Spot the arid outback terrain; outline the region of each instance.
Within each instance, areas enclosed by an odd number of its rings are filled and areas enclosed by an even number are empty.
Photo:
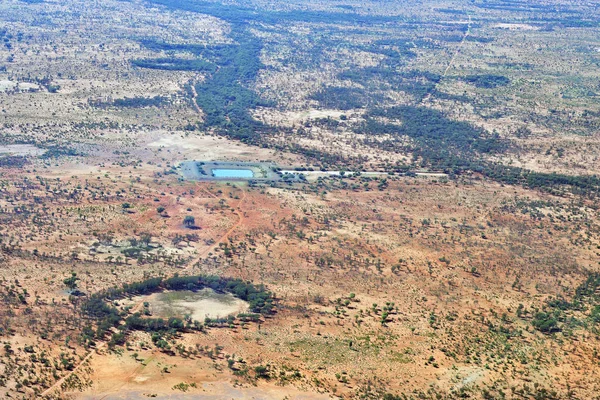
[[[2,0],[0,10],[0,398],[13,399],[482,399],[600,399],[600,7],[594,2],[562,0],[285,1],[115,0]],[[305,174],[302,179],[208,181],[183,179],[180,163],[188,160],[263,163]]]

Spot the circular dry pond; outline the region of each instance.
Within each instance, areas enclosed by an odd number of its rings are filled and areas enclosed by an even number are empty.
[[[154,317],[160,317],[165,318],[176,317],[183,318],[188,316],[195,320],[202,321],[207,317],[211,318],[226,317],[233,314],[243,313],[248,310],[248,303],[235,297],[231,294],[227,293],[220,293],[208,288],[196,291],[170,291],[153,294],[149,296],[144,300],[148,302],[150,311]]]

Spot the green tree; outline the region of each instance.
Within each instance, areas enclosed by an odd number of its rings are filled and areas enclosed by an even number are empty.
[[[186,216],[183,221],[183,224],[187,227],[191,227],[195,226],[195,218],[192,216]]]
[[[268,369],[266,366],[259,365],[254,368],[257,378],[263,378],[267,379],[269,378],[269,374]]]
[[[77,287],[77,282],[79,279],[78,277],[77,279],[77,274],[74,272],[71,273],[73,274],[69,277],[64,279],[63,281],[66,286],[71,290],[75,290]]]

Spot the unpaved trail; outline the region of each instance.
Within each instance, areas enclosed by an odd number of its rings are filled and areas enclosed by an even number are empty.
[[[241,207],[244,202],[246,198],[246,191],[242,189],[242,197],[239,202],[235,210],[238,217],[238,221],[222,236],[217,240],[215,240],[214,244],[198,254],[198,255],[193,261],[189,263],[188,269],[192,269],[205,255],[219,245],[219,243],[226,241],[231,233],[232,233],[240,226],[244,219],[243,210],[242,212]],[[193,104],[195,108],[199,114],[203,114],[202,110],[201,110],[196,101],[197,95],[195,85],[191,85],[193,96]],[[211,197],[215,198],[219,198],[207,189],[197,184],[200,189]]]
[[[143,370],[154,358],[154,356],[150,356],[149,358],[140,363],[140,365],[136,367],[132,373],[128,375],[124,382],[117,388],[116,389],[120,392],[122,390],[124,386],[131,382],[131,380]],[[112,388],[110,390],[111,393],[105,393],[108,391],[104,391],[105,395],[104,394],[102,397],[102,392],[98,394],[101,395],[98,399],[99,400],[105,399],[108,396],[115,391],[115,388]]]
[[[219,242],[221,242],[226,241],[231,233],[232,233],[240,226],[244,219],[243,211],[241,207],[244,202],[246,198],[246,193],[242,188],[242,196],[236,208],[235,209],[235,213],[236,213],[238,217],[238,221],[220,238]]]
[[[95,353],[102,348],[106,346],[106,342],[100,342],[95,349],[91,350],[81,361],[75,368],[66,375],[58,380],[51,386],[39,395],[43,398],[51,394],[54,390],[59,389],[63,382],[67,379],[83,366],[93,355]]]
[[[435,85],[436,88],[440,81],[441,82],[443,78],[445,78],[450,70],[453,66],[465,43],[471,32],[472,19],[471,14],[468,14],[469,21],[468,22],[467,30],[445,69],[443,74],[439,81]],[[432,95],[429,91],[421,101],[420,105],[425,105],[423,104],[428,103]]]
[[[469,20],[467,30],[462,40],[458,46],[455,52],[443,74],[442,78],[446,77],[449,71],[453,65],[455,61],[456,58],[461,51],[470,33],[472,22],[472,18],[470,14],[468,14]]]
[[[238,221],[223,235],[219,239],[215,241],[213,245],[200,252],[196,258],[188,264],[188,269],[192,269],[207,253],[213,250],[218,247],[219,243],[225,242],[229,237],[242,223],[244,219],[244,213],[242,209],[242,206],[246,199],[246,191],[242,189],[242,196],[236,207],[234,208],[235,212],[238,217]],[[217,196],[204,187],[200,189],[210,196],[214,198],[219,198]]]
[[[194,82],[191,85],[191,89],[193,96],[192,95],[192,100],[193,106],[197,112],[201,115],[203,114],[202,110],[200,108],[197,103],[197,93]]]

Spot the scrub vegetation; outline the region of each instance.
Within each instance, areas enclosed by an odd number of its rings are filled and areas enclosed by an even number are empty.
[[[366,399],[593,399],[598,397],[600,329],[600,140],[599,133],[600,17],[595,3],[560,0],[289,1],[113,0],[5,0],[0,3],[0,321],[0,398],[47,399],[128,397]],[[230,308],[219,307],[218,299],[232,301]]]

